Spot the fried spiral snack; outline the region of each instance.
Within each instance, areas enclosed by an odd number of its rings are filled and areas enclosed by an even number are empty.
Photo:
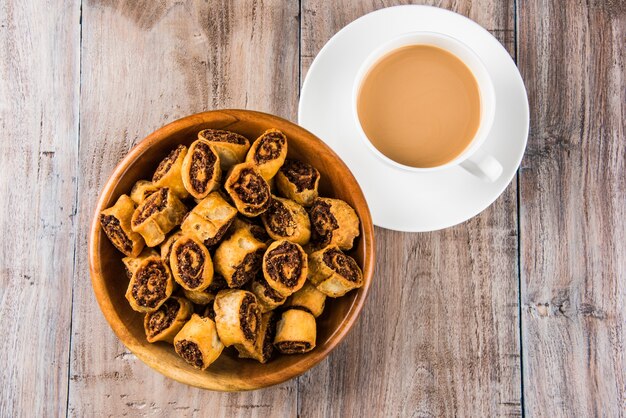
[[[252,163],[243,163],[234,166],[225,182],[224,187],[240,213],[246,216],[251,217],[257,216],[264,212],[269,207],[271,200],[271,194],[269,185]]]
[[[181,170],[183,183],[187,191],[196,199],[203,199],[211,192],[219,187],[221,176],[221,169],[219,156],[208,142],[202,139],[198,139],[192,143],[183,161]]]
[[[135,311],[142,312],[155,312],[171,295],[174,288],[174,282],[169,268],[161,259],[157,254],[144,259],[136,268],[131,278],[125,295],[131,306]]]
[[[220,243],[215,252],[213,259],[216,272],[224,277],[229,287],[233,288],[242,286],[251,280],[261,268],[261,264],[264,251],[267,247],[266,240],[266,234],[262,227],[248,223],[237,218],[233,224],[234,231],[230,236]]]
[[[262,221],[268,234],[272,239],[277,240],[283,239],[303,245],[309,241],[311,233],[309,217],[305,209],[301,206],[293,201],[274,196],[269,207],[261,216]]]
[[[205,289],[212,283],[213,277],[213,265],[209,251],[202,242],[195,237],[190,235],[184,235],[176,240],[172,246],[169,260],[171,270],[175,280],[183,289],[195,291],[201,291]]]
[[[144,328],[148,342],[164,341],[172,344],[174,338],[193,313],[193,306],[187,299],[174,296],[165,301],[157,310],[146,314],[144,318]]]
[[[155,187],[160,188],[168,188],[181,199],[183,199],[189,196],[189,194],[184,185],[182,175],[182,167],[183,161],[187,153],[187,147],[180,145],[173,150],[161,161],[153,175],[152,182]]]
[[[286,297],[282,295],[270,286],[262,275],[257,275],[251,285],[251,290],[255,295],[262,313],[270,311],[285,303]]]
[[[136,182],[131,190],[130,197],[137,205],[141,204],[147,197],[159,189],[158,187],[154,185],[151,181],[144,180],[140,180]]]
[[[203,290],[200,291],[183,289],[184,294],[187,299],[196,304],[201,305],[206,305],[213,301],[217,293],[221,290],[227,289],[228,286],[224,278],[218,274],[214,273],[213,280],[209,286]]]
[[[259,332],[259,327],[261,319],[261,314],[255,296],[250,292],[238,289],[221,290],[217,295],[214,302],[215,318],[218,333],[221,341],[227,347],[233,345],[237,348],[239,348],[249,351],[253,351]]]
[[[170,232],[175,226],[180,224],[187,211],[186,207],[171,190],[167,188],[163,188],[153,193],[142,202],[135,210],[132,216],[131,224],[132,230],[140,234],[144,239],[147,246],[153,247],[164,241],[166,234]]]
[[[254,164],[263,178],[268,182],[276,174],[285,161],[287,154],[288,145],[286,136],[280,131],[276,129],[267,129],[260,137],[255,140],[247,154],[246,158],[246,162]]]
[[[307,280],[301,289],[290,296],[285,305],[285,306],[304,310],[310,313],[317,318],[322,314],[325,306],[326,294],[320,291]]]
[[[309,212],[313,237],[312,240],[322,246],[335,245],[344,250],[348,250],[352,248],[354,239],[359,235],[359,219],[356,213],[352,207],[342,200],[329,198],[316,198],[313,203]]]
[[[268,248],[263,257],[262,267],[264,277],[269,285],[277,292],[283,296],[286,297],[297,291],[303,286],[307,276],[308,270],[308,266],[307,255],[299,244],[284,240],[274,241]]]
[[[247,138],[234,132],[214,129],[206,129],[198,132],[198,138],[204,140],[211,145],[219,156],[221,168],[224,172],[234,165],[243,162],[250,147],[250,144]]]
[[[177,334],[174,339],[174,346],[176,353],[184,359],[189,364],[195,368],[205,370],[219,357],[225,347],[219,339],[214,321],[207,317],[202,317],[194,313],[190,319]]]
[[[228,204],[219,192],[212,192],[197,204],[182,222],[181,229],[185,234],[193,234],[207,246],[211,246],[217,243],[224,235],[230,226],[237,213],[237,209]]]
[[[126,256],[135,257],[140,254],[144,246],[144,241],[143,237],[132,229],[131,221],[135,208],[133,201],[126,195],[121,195],[113,206],[101,212],[99,218],[102,229],[112,244]]]
[[[274,349],[273,342],[275,334],[277,318],[274,312],[267,312],[262,315],[259,327],[259,335],[252,351],[248,351],[242,347],[237,347],[239,354],[239,358],[251,358],[265,364],[272,356]]]
[[[158,253],[153,249],[147,247],[136,257],[125,257],[121,259],[125,267],[126,273],[129,279],[130,279],[139,266],[146,258],[158,255]]]
[[[160,245],[160,253],[161,257],[168,265],[170,261],[170,257],[172,246],[176,240],[183,236],[183,234],[179,229],[169,235]]]
[[[282,317],[278,322],[276,328],[276,334],[274,340],[274,345],[281,353],[288,354],[298,354],[305,353],[312,350],[315,346],[316,342],[316,323],[313,315],[302,310],[296,309],[291,309],[282,313]]]
[[[353,258],[343,253],[336,245],[332,245],[312,253],[309,258],[309,274],[308,278],[317,289],[328,296],[333,297],[339,297],[344,295],[351,290],[363,286],[363,275],[361,269]]]
[[[275,177],[276,185],[281,195],[294,201],[302,206],[309,207],[318,196],[318,187],[320,179],[320,175],[319,171],[309,164],[298,160],[290,160],[289,158],[279,170]]]

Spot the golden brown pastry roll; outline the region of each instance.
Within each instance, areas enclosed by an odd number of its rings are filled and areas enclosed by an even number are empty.
[[[254,164],[257,168],[259,172],[265,180],[271,179],[278,171],[286,159],[288,147],[286,136],[280,131],[276,129],[267,129],[260,137],[255,140],[247,154],[246,158],[246,162]]]
[[[173,339],[183,326],[189,319],[193,312],[193,305],[187,299],[173,296],[165,301],[157,310],[146,314],[144,318],[144,327],[148,342],[163,341],[173,343]]]
[[[221,167],[223,171],[227,171],[231,167],[236,164],[243,162],[250,147],[250,144],[247,138],[234,132],[222,130],[210,129],[206,129],[198,132],[198,138],[204,140],[212,146],[219,156]]]
[[[264,278],[262,274],[258,274],[252,282],[251,286],[251,290],[255,295],[262,313],[270,311],[285,303],[286,297],[282,295],[271,287]]]
[[[310,164],[297,160],[289,160],[289,158],[279,170],[275,177],[276,185],[281,195],[292,200],[301,205],[307,207],[311,206],[315,198],[318,198],[318,188],[320,177],[319,171]]]
[[[241,347],[237,347],[240,358],[251,358],[265,364],[271,357],[274,351],[273,342],[275,334],[277,317],[273,311],[262,314],[259,326],[259,334],[253,350],[249,351]]]
[[[172,273],[175,280],[184,289],[196,291],[200,291],[207,288],[212,282],[213,278],[213,265],[209,251],[195,236],[188,235],[184,235],[176,240],[172,246],[169,260]]]
[[[99,218],[101,226],[104,232],[113,245],[126,256],[135,257],[140,254],[144,246],[144,240],[141,235],[133,230],[131,224],[132,217],[135,210],[134,202],[126,195],[121,195],[118,199],[115,205],[101,212]]]
[[[309,241],[311,233],[309,216],[305,209],[301,206],[293,201],[274,196],[269,207],[261,216],[262,221],[268,234],[272,239],[277,240],[283,239],[303,245]]]
[[[335,245],[344,250],[352,249],[354,239],[359,235],[359,219],[354,209],[345,202],[339,199],[325,198],[318,198],[314,200],[309,212],[312,232],[312,240],[318,243],[322,246]]]
[[[219,187],[221,176],[221,169],[219,156],[208,142],[202,139],[198,139],[192,143],[182,163],[182,177],[184,186],[191,195],[197,199],[203,199],[211,192]]]
[[[184,235],[179,229],[169,235],[160,245],[160,254],[162,259],[169,265],[172,246],[177,239]]]
[[[125,267],[126,272],[129,279],[130,279],[139,266],[146,258],[158,255],[158,253],[153,249],[147,247],[136,257],[125,257],[121,259]]]
[[[135,183],[132,189],[130,194],[130,198],[138,205],[150,195],[159,189],[158,187],[154,185],[151,181],[144,180],[140,180]]]
[[[316,286],[318,290],[331,297],[338,297],[342,296],[351,290],[363,286],[363,275],[361,269],[353,258],[343,253],[335,244],[324,248],[311,254],[309,258],[309,274],[308,278],[312,284]]]
[[[262,227],[248,223],[237,218],[232,225],[233,231],[231,235],[223,240],[217,248],[214,255],[213,259],[216,272],[223,276],[230,288],[240,287],[252,280],[261,268],[261,264],[264,251],[267,248],[265,231]]]
[[[219,242],[227,231],[238,212],[234,207],[227,203],[219,192],[213,192],[197,204],[182,222],[181,229],[185,234],[193,234],[199,239],[203,241],[206,246],[211,246]]]
[[[174,282],[169,268],[157,254],[144,259],[137,267],[132,276],[125,296],[134,310],[140,312],[155,312],[171,295],[174,288]]]
[[[219,337],[223,344],[227,347],[232,345],[252,352],[258,336],[261,317],[260,310],[255,297],[253,293],[243,290],[237,289],[221,290],[217,295],[214,302],[215,320]]]
[[[290,296],[285,305],[289,307],[306,310],[306,311],[311,313],[316,318],[322,314],[325,306],[326,295],[319,290],[307,280],[301,289]]]
[[[229,288],[224,278],[218,274],[214,273],[213,280],[209,286],[203,290],[200,291],[183,289],[186,298],[192,302],[199,305],[206,305],[212,301],[217,293],[221,290]]]
[[[307,277],[308,269],[307,255],[299,244],[284,240],[274,241],[268,248],[263,257],[262,266],[264,278],[271,287],[283,296],[286,297],[299,290],[303,285]]]
[[[149,247],[154,247],[164,241],[166,234],[170,232],[173,228],[181,223],[183,218],[187,211],[186,207],[175,194],[171,192],[169,188],[162,188],[152,194],[143,201],[135,210],[132,216],[131,225],[133,231],[138,232],[142,236]]]
[[[276,328],[276,334],[274,340],[274,345],[281,353],[288,354],[296,354],[305,353],[312,350],[315,346],[316,342],[316,324],[315,317],[311,314],[302,310],[296,309],[290,309],[282,313],[282,317],[278,322]]]
[[[239,212],[246,216],[251,217],[257,216],[264,212],[269,207],[271,200],[271,195],[269,185],[252,163],[243,163],[234,166],[231,170],[225,182],[224,187]]]
[[[152,182],[158,188],[168,188],[181,199],[187,198],[189,194],[184,185],[182,175],[182,167],[183,161],[187,153],[187,147],[180,145],[174,149],[161,161],[153,175]]]
[[[219,357],[223,350],[224,346],[218,336],[214,321],[207,317],[202,317],[194,313],[190,319],[177,334],[174,339],[174,346],[176,353],[184,359],[189,364],[195,368],[205,370]]]

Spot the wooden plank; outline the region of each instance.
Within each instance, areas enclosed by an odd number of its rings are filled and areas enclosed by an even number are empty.
[[[71,312],[76,200],[76,161],[78,141],[79,42],[79,1],[49,0],[45,5],[46,13],[41,13],[42,2],[9,1],[0,4],[0,192],[0,232],[3,238],[0,248],[0,319],[3,329],[3,337],[0,341],[0,388],[0,416],[56,416],[65,414],[67,399],[67,374]]]
[[[520,177],[521,207],[522,325],[525,401],[528,415],[573,416],[624,416],[626,409],[626,363],[624,358],[626,289],[624,282],[626,275],[626,160],[625,123],[626,83],[624,79],[626,44],[626,10],[622,1],[568,1],[565,7],[548,0],[527,0],[519,3],[519,62],[529,93],[531,113],[531,134]]]
[[[300,379],[299,416],[519,416],[521,411],[517,252],[516,185],[514,181],[496,202],[479,216],[461,225],[443,231],[424,234],[406,234],[377,228],[377,271],[368,301],[356,328],[327,360]],[[302,69],[304,73],[323,44],[339,29],[361,15],[381,7],[380,2],[348,0],[326,3],[304,0],[302,8]],[[447,1],[431,3],[465,14],[493,32],[512,53],[514,46],[514,18],[513,1],[485,0],[463,2]]]
[[[185,115],[213,108],[236,107],[258,109],[294,119],[297,102],[298,70],[298,39],[297,2],[287,7],[281,1],[224,0],[216,2],[195,1],[191,2],[169,1],[158,2],[86,1],[83,7],[83,51],[82,66],[79,212],[80,226],[90,222],[97,194],[116,164],[133,145],[159,126]],[[76,279],[69,408],[71,416],[101,416],[148,415],[171,416],[267,416],[270,411],[277,416],[294,416],[296,412],[296,382],[292,381],[266,390],[237,394],[221,394],[192,388],[167,379],[140,362],[121,345],[105,321],[95,301],[89,280],[88,263],[85,250],[79,254]],[[79,248],[87,248],[87,231],[85,227],[78,238]]]

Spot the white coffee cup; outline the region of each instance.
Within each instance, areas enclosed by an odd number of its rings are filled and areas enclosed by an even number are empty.
[[[502,165],[492,156],[481,149],[492,127],[495,113],[496,99],[492,80],[487,70],[481,60],[473,50],[459,40],[443,34],[432,32],[410,32],[395,38],[376,49],[363,62],[357,74],[353,88],[352,104],[354,117],[362,138],[375,155],[394,166],[406,170],[416,172],[423,172],[439,170],[458,165],[470,173],[484,180],[493,182],[499,178],[502,172]],[[358,116],[357,107],[358,97],[361,85],[368,72],[382,57],[399,48],[411,45],[426,45],[435,46],[450,52],[461,60],[472,72],[477,82],[480,98],[480,117],[479,126],[472,140],[462,153],[447,163],[435,167],[423,168],[414,167],[401,164],[387,157],[376,148],[368,138],[364,131]]]

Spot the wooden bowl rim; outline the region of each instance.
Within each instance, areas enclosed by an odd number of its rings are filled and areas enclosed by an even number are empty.
[[[262,112],[239,109],[224,109],[197,113],[176,120],[154,131],[133,147],[117,165],[101,191],[94,211],[89,234],[89,260],[92,285],[96,299],[105,318],[121,342],[144,363],[162,374],[179,382],[205,389],[220,391],[242,391],[258,389],[275,385],[301,375],[319,363],[331,353],[353,328],[367,298],[373,276],[375,259],[374,230],[370,212],[361,188],[349,169],[336,153],[315,135],[296,124],[280,117]],[[263,376],[263,382],[259,384],[243,385],[235,387],[210,379],[195,380],[191,383],[185,377],[189,372],[172,366],[151,353],[142,346],[133,344],[134,338],[120,317],[109,297],[106,288],[105,279],[100,268],[98,248],[100,247],[99,214],[104,208],[104,202],[109,201],[111,194],[129,167],[147,149],[179,129],[200,118],[208,121],[219,113],[239,119],[240,114],[268,120],[273,123],[290,125],[323,148],[336,160],[341,172],[345,174],[344,181],[350,182],[354,201],[359,201],[359,214],[363,229],[364,258],[362,267],[364,278],[364,284],[343,320],[334,331],[325,347],[317,347],[300,361],[286,368],[274,371]]]

